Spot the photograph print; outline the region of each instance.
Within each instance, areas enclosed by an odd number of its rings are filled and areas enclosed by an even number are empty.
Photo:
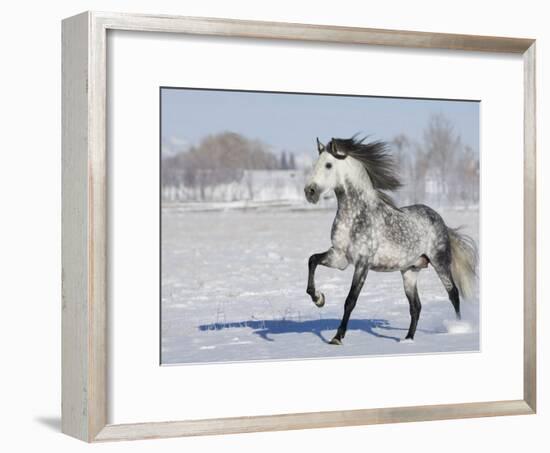
[[[480,190],[479,101],[164,87],[160,88],[160,221],[161,227],[160,316],[160,361],[162,365],[419,354],[468,353],[480,351],[480,310],[478,266]]]

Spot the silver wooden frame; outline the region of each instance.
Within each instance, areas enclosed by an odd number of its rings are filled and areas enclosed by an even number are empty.
[[[62,432],[88,442],[328,427],[506,415],[533,414],[536,410],[536,188],[535,39],[448,34],[221,19],[86,12],[64,20],[62,25],[63,73],[62,208]],[[508,53],[523,55],[524,72],[524,332],[523,399],[474,403],[302,413],[247,417],[110,425],[107,420],[106,275],[107,262],[106,257],[106,86],[107,78],[106,40],[108,30],[123,30],[307,41]]]

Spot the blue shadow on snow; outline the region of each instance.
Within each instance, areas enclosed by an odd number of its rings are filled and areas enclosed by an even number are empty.
[[[340,319],[333,318],[331,319],[321,319],[300,321],[283,319],[279,320],[248,320],[240,322],[214,323],[199,325],[198,328],[201,331],[216,331],[229,329],[250,328],[254,334],[258,335],[263,339],[267,341],[275,341],[269,336],[274,335],[292,333],[311,333],[319,337],[323,342],[328,343],[329,341],[322,333],[326,331],[336,331],[340,323]],[[348,331],[358,330],[376,337],[399,342],[401,338],[390,335],[386,335],[376,331],[375,329],[407,331],[409,329],[392,327],[387,320],[381,319],[350,319],[348,326]],[[439,332],[424,331],[426,333],[437,333]],[[417,332],[423,332],[419,328]]]

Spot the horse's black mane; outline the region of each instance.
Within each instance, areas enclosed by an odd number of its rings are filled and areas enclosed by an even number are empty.
[[[389,150],[386,142],[378,141],[364,143],[366,137],[359,140],[356,135],[347,139],[338,138],[334,138],[326,145],[326,150],[337,158],[343,158],[350,156],[358,160],[365,168],[371,180],[374,189],[393,191],[401,187],[401,183],[398,176],[394,161]]]

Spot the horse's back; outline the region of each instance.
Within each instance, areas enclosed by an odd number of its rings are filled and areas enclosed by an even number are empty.
[[[399,208],[401,211],[416,219],[433,226],[437,228],[446,228],[445,222],[439,213],[433,209],[428,206],[421,204],[416,204]]]
[[[400,208],[402,212],[406,213],[410,218],[415,220],[419,226],[430,238],[431,246],[438,248],[449,246],[449,238],[448,229],[443,219],[439,213],[428,206],[421,204],[416,204]]]

